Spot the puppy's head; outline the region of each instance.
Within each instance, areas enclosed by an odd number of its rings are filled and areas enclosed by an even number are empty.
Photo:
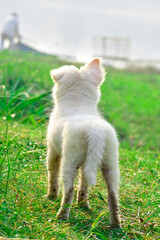
[[[101,85],[104,80],[105,76],[105,73],[99,58],[96,58],[92,60],[87,64],[83,66],[79,69],[74,66],[64,66],[57,69],[53,69],[50,73],[51,77],[55,83],[54,92],[56,94],[56,98],[65,94],[73,92],[81,93],[82,94],[85,90],[85,94],[87,92],[93,95],[94,90],[96,92],[98,87]]]

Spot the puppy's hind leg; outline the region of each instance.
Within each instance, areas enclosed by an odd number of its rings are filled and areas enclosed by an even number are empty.
[[[88,200],[88,185],[85,178],[84,177],[83,168],[81,168],[80,175],[80,182],[77,196],[77,200],[80,207],[87,208],[89,208],[89,204],[87,198]]]
[[[115,228],[117,227],[121,227],[119,213],[118,193],[119,177],[119,172],[118,168],[116,169],[108,169],[104,164],[102,167],[102,173],[105,181],[107,185],[108,191],[108,201],[110,216],[110,223],[111,227]]]
[[[47,162],[48,178],[48,192],[46,196],[44,196],[50,199],[53,199],[57,197],[59,189],[59,180],[58,182],[60,163],[60,158],[58,154],[56,152],[53,146],[48,146],[47,158]]]
[[[73,184],[74,178],[76,174],[78,169],[77,165],[73,164],[71,164],[68,162],[67,162],[62,165],[62,172],[63,190],[63,198],[61,204],[61,206],[57,214],[57,216],[60,220],[61,219],[67,220],[69,218],[69,214],[71,207],[72,202],[74,193],[74,188]],[[67,168],[65,168],[65,166],[67,163]],[[63,166],[64,164],[64,168]]]
[[[73,198],[74,192],[73,182],[78,170],[78,169],[82,164],[82,162],[84,158],[84,152],[81,143],[82,142],[81,133],[78,128],[78,131],[75,123],[65,128],[64,133],[63,132],[64,140],[62,154],[62,171],[63,191],[63,197],[62,201],[61,206],[57,214],[57,217],[61,219],[68,219],[71,206]]]

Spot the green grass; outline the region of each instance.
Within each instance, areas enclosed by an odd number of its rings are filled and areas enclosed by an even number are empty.
[[[158,73],[144,72],[139,73],[119,71],[107,68],[106,80],[102,87],[102,98],[99,106],[104,117],[110,121],[116,128],[121,142],[120,153],[120,169],[121,173],[120,196],[120,206],[122,225],[122,230],[110,230],[109,225],[109,214],[106,202],[107,196],[106,187],[99,172],[96,187],[90,188],[90,211],[81,210],[76,202],[77,179],[75,183],[75,196],[69,220],[65,222],[56,219],[56,214],[59,208],[62,195],[62,187],[56,201],[49,201],[43,197],[47,190],[46,151],[46,131],[49,113],[52,107],[51,93],[52,83],[48,71],[66,63],[59,60],[55,57],[49,56],[34,55],[29,53],[10,52],[6,51],[0,53],[0,129],[1,133],[0,146],[0,236],[36,239],[159,239],[160,234],[159,221],[160,210],[159,175],[160,163],[159,139],[160,129],[159,125],[160,109],[158,103],[160,84],[160,78]]]

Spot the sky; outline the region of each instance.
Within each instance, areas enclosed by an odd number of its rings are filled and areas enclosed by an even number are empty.
[[[19,19],[19,25],[20,33],[24,41],[39,49],[48,53],[55,53],[80,56],[90,56],[95,55],[95,47],[93,43],[93,38],[96,36],[98,40],[98,45],[101,46],[101,42],[100,40],[103,36],[116,37],[124,39],[130,39],[130,46],[129,57],[132,59],[160,59],[160,0],[80,0],[26,0],[0,0],[0,32],[1,30],[5,19],[8,14],[12,12],[17,12]]]

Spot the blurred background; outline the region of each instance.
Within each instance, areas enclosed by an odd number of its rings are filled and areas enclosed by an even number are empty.
[[[21,37],[20,42],[28,47],[41,52],[57,55],[72,60],[85,61],[94,56],[101,56],[106,64],[113,65],[120,68],[124,68],[130,64],[138,66],[153,65],[159,68],[160,66],[159,56],[160,52],[160,36],[159,32],[160,18],[159,12],[160,8],[160,0],[136,0],[132,1],[124,0],[84,0],[80,1],[70,0],[27,0],[1,0],[0,17],[0,33],[2,31],[7,15],[13,12],[17,13],[19,24],[19,32]],[[18,48],[23,47],[19,45]],[[28,49],[23,46],[26,50]]]

